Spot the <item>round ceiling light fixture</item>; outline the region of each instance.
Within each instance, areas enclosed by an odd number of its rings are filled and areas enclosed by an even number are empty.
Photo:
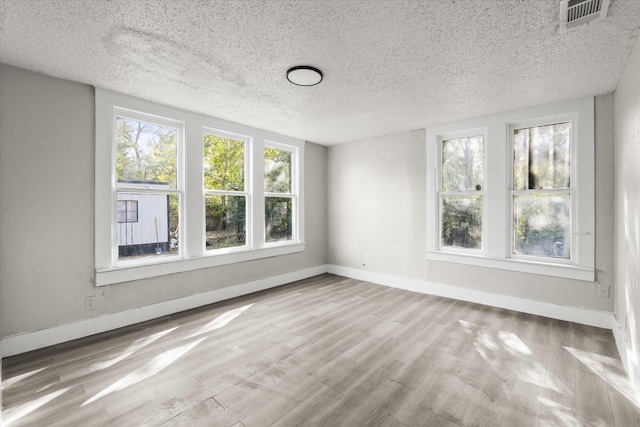
[[[318,69],[314,67],[308,66],[298,66],[290,68],[287,72],[287,79],[292,83],[296,85],[303,86],[313,86],[319,84],[323,80],[323,76],[322,72]]]

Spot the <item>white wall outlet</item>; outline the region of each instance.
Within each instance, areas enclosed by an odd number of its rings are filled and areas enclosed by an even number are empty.
[[[85,310],[94,310],[95,308],[95,297],[93,296],[88,296],[86,297],[85,298]]]
[[[598,296],[604,298],[609,298],[610,294],[610,287],[609,285],[599,284],[598,287]]]

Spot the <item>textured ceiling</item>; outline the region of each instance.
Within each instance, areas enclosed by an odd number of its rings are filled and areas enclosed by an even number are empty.
[[[78,81],[323,144],[351,141],[544,103],[612,92],[616,87],[640,28],[640,0],[611,0],[608,18],[562,32],[558,30],[559,0],[422,0],[208,1],[186,0],[149,1],[57,0],[0,0],[0,61],[53,76]],[[324,81],[316,87],[299,87],[288,83],[285,70],[299,64],[313,65],[324,71]]]

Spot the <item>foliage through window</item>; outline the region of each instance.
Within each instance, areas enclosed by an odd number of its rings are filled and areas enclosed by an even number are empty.
[[[440,201],[441,205],[441,243],[442,247],[473,249],[482,249],[482,230],[484,170],[484,139],[483,134],[461,138],[442,140],[442,156]]]
[[[206,245],[208,249],[217,249],[241,246],[246,245],[246,224],[247,192],[245,191],[246,171],[245,140],[229,138],[207,133],[204,137],[204,161],[203,166],[204,176],[206,236]]]
[[[291,151],[272,147],[265,147],[264,154],[265,214],[265,241],[269,243],[290,240],[293,238],[293,206],[295,195],[293,194],[291,177],[292,171],[292,155]]]
[[[513,209],[513,255],[569,259],[571,252],[571,136],[571,123],[556,124],[517,129],[513,130],[513,191],[512,195]]]

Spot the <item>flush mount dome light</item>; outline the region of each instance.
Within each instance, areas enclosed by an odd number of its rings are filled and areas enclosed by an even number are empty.
[[[297,66],[290,68],[287,72],[287,79],[292,83],[296,85],[303,86],[311,86],[316,85],[322,81],[323,75],[321,71],[316,68],[309,66]]]

